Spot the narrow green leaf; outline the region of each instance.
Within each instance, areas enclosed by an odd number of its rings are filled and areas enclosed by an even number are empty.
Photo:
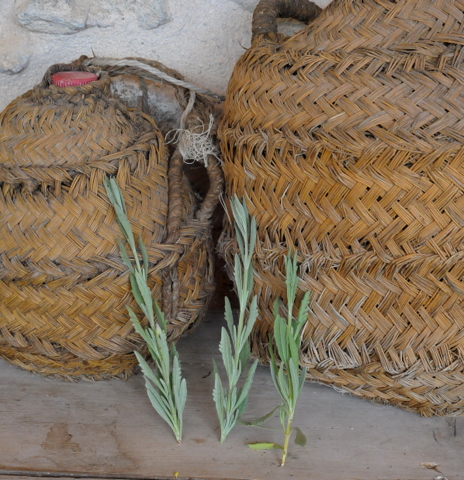
[[[155,334],[158,338],[157,344],[158,348],[158,353],[160,360],[159,364],[157,366],[164,375],[169,375],[170,367],[170,362],[169,349],[165,332],[162,330],[158,324],[155,324]]]
[[[117,206],[117,207],[121,208],[121,202],[119,188],[114,188],[114,185],[118,186],[114,177],[107,177],[103,180],[106,191],[107,194],[111,204],[115,207]]]
[[[139,352],[134,352],[137,358],[140,367],[145,378],[151,380],[156,386],[159,381],[158,378],[155,373],[150,367],[143,357]]]
[[[231,201],[231,207],[234,218],[234,223],[237,241],[241,255],[242,257],[246,256],[246,239],[248,235],[247,222],[248,212],[246,211],[245,202],[241,203],[236,195]]]
[[[130,318],[134,327],[135,331],[146,341],[146,336],[145,331],[141,325],[136,315],[133,311],[129,306],[126,306],[127,311],[128,310]]]
[[[127,253],[123,243],[121,239],[118,238],[117,240],[119,247],[121,257],[123,262],[129,270],[130,274],[135,272],[133,266],[133,265]]]
[[[152,328],[145,328],[145,335],[144,339],[145,339],[151,355],[159,371],[162,368],[157,366],[161,363],[161,353],[160,349],[159,344],[160,339]]]
[[[135,254],[135,244],[134,240],[131,226],[126,213],[123,197],[119,190],[117,193],[119,197],[115,200],[119,203],[113,204],[115,212],[117,221],[125,239],[129,244],[132,250]]]
[[[280,445],[275,443],[267,443],[264,442],[260,443],[251,443],[246,445],[251,449],[259,450],[272,449],[279,449],[283,450],[283,446]]]
[[[172,402],[170,385],[169,383],[169,379],[166,379],[162,373],[158,379],[157,390],[159,391],[160,395],[163,399],[166,399],[166,405],[170,405],[174,402]]]
[[[144,306],[149,318],[154,318],[153,307],[153,301],[151,296],[151,292],[146,282],[146,280],[141,271],[136,271],[134,275],[132,276],[135,280],[139,294],[142,298],[142,302],[138,302],[141,307]]]
[[[172,360],[171,382],[172,386],[172,390],[175,397],[175,402],[177,406],[179,403],[179,395],[181,390],[181,386],[182,378],[180,373],[180,369],[178,357],[174,356]]]
[[[214,378],[214,382],[213,397],[218,415],[219,421],[222,423],[224,415],[224,397],[225,399],[224,391],[218,368],[216,363],[214,359],[213,360]]]
[[[298,324],[302,327],[307,320],[308,313],[309,311],[310,291],[306,291],[303,296],[300,306],[298,316]]]
[[[229,396],[230,406],[232,407],[232,411],[234,411],[234,412],[233,416],[235,413],[237,401],[237,388],[235,385],[234,387],[229,389]]]
[[[230,333],[232,331],[234,318],[233,315],[232,309],[229,298],[225,296],[225,319]],[[235,343],[235,339],[232,339],[234,343]]]
[[[250,367],[248,371],[246,379],[244,383],[240,392],[239,397],[237,402],[239,405],[243,403],[246,405],[246,402],[251,388],[258,363],[258,360],[255,360]]]
[[[147,280],[148,274],[149,263],[148,254],[145,246],[141,237],[140,235],[139,238],[139,248],[141,252],[143,261],[143,266],[145,281]]]
[[[287,299],[289,308],[289,316],[292,312],[292,307],[296,297],[297,284],[298,280],[297,273],[297,253],[295,252],[293,256],[290,252],[285,258],[286,272],[287,295]]]
[[[212,361],[213,363],[213,371],[214,375],[220,378],[220,375],[218,366],[216,361],[213,357]]]
[[[177,358],[177,360],[179,367],[179,372],[181,369],[181,365],[178,352],[177,353],[176,345],[173,343],[168,344],[170,351],[170,358],[172,359]],[[163,331],[163,335],[165,335],[166,340],[167,338],[166,333],[167,332]]]
[[[290,397],[290,392],[288,384],[287,378],[284,372],[284,366],[282,363],[279,367],[279,368],[277,376],[278,384],[278,389],[281,396],[283,400],[287,403],[289,403]]]
[[[291,382],[291,389],[292,407],[294,410],[299,394],[300,388],[300,383],[298,373],[299,370],[297,364],[294,363],[293,359],[290,358],[288,366],[289,375]]]
[[[116,203],[117,206],[121,208],[124,214],[126,214],[125,203],[124,198],[115,177],[111,177],[110,180],[110,187],[113,193]]]
[[[292,362],[296,365],[300,364],[299,363],[299,353],[300,341],[295,341],[293,335],[290,335],[287,341],[289,349],[289,356],[287,360],[286,358],[286,363]]]
[[[226,373],[229,378],[235,376],[236,372],[236,368],[234,364],[233,359],[232,351],[229,334],[228,333],[224,326],[221,330],[221,338],[219,346],[219,351],[221,352],[222,356],[223,363],[226,370]]]
[[[239,357],[240,366],[240,370],[244,370],[244,367],[248,362],[250,355],[250,348],[248,336],[243,335],[243,339],[242,346]]]
[[[244,299],[247,303],[248,301],[252,291],[253,281],[253,276],[254,274],[251,265],[246,265],[245,268],[246,275],[244,275],[244,283],[243,287],[244,295]]]
[[[239,421],[241,417],[244,413],[248,403],[248,397],[245,397],[244,401],[240,402],[237,400],[235,407],[235,415],[234,424],[238,421]],[[239,390],[239,398],[240,396],[241,390]]]
[[[239,300],[241,300],[241,295],[242,297],[242,302],[243,300],[243,274],[242,272],[240,259],[237,253],[234,257],[234,283],[236,284],[237,290],[239,296]]]
[[[277,352],[282,362],[288,362],[289,354],[287,329],[285,321],[281,316],[276,316],[274,323],[274,336],[277,348]]]
[[[254,215],[251,219],[250,224],[250,234],[249,249],[251,255],[254,250],[256,244],[257,234],[256,217],[255,219]]]
[[[301,430],[297,427],[293,428],[296,432],[295,441],[294,439],[295,444],[296,444],[303,447],[306,446],[307,442],[307,438],[306,437]]]
[[[258,427],[262,425],[268,420],[275,414],[276,410],[280,409],[280,404],[268,413],[256,419],[249,421],[244,421],[242,418],[240,421],[241,424],[245,426],[249,426]]]
[[[179,403],[178,405],[179,417],[182,422],[182,415],[185,408],[187,397],[187,383],[185,378],[182,378],[180,387],[179,392]]]
[[[131,274],[130,275],[130,282],[133,296],[137,303],[142,309],[145,304],[144,305],[144,300],[141,292],[140,291],[135,275]]]
[[[288,413],[286,409],[282,407],[279,413],[281,424],[285,432],[287,421],[287,413]]]
[[[272,337],[269,341],[270,364],[271,377],[275,386],[278,387],[277,381],[278,367],[276,361],[273,347],[272,342]]]
[[[155,410],[170,426],[173,430],[175,428],[176,422],[171,413],[167,404],[166,406],[165,400],[156,390],[152,388],[147,383],[147,393],[151,403]]]
[[[241,230],[236,227],[235,232],[236,230],[236,239],[239,249],[239,254],[234,255],[240,260],[240,259],[244,260],[245,252],[246,254],[246,249],[243,237],[243,234]],[[239,262],[242,263],[242,261]]]
[[[166,332],[167,326],[164,313],[162,311],[156,299],[154,299],[153,301],[154,311],[155,309],[156,318],[161,329],[165,332]]]
[[[252,331],[254,325],[258,316],[258,311],[257,296],[255,295],[252,300],[250,304],[249,311],[249,313],[244,333],[244,337],[248,339]]]

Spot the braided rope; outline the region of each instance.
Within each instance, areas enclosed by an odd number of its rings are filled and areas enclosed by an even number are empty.
[[[224,100],[224,97],[185,81],[175,78],[156,68],[136,60],[128,59],[117,60],[109,58],[98,58],[94,58],[86,59],[83,63],[85,65],[100,66],[125,66],[139,68],[145,70],[151,74],[167,82],[196,92],[197,93],[212,97],[219,101]],[[145,78],[153,78],[149,76]]]

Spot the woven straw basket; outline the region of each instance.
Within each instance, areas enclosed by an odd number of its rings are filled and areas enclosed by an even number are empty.
[[[150,117],[126,107],[110,93],[111,76],[102,70],[83,66],[81,59],[68,65],[55,65],[48,70],[42,83],[11,103],[0,117],[0,355],[9,362],[36,373],[61,377],[100,379],[130,374],[137,363],[133,351],[143,351],[142,341],[134,332],[126,310],[126,304],[138,311],[130,291],[128,272],[121,260],[117,240],[121,234],[103,184],[106,175],[115,175],[124,196],[134,233],[141,236],[148,250],[151,267],[149,275],[153,296],[159,300],[168,320],[171,340],[175,340],[203,314],[214,287],[210,221],[222,184],[220,168],[211,161],[209,168],[210,190],[200,208],[184,175],[182,158],[177,150],[169,157],[163,137]],[[62,70],[84,70],[96,72],[100,79],[82,86],[60,88],[50,84],[50,75]]]
[[[257,217],[259,239],[255,259],[255,292],[259,297],[261,315],[252,338],[253,353],[264,362],[268,360],[267,346],[272,323],[272,304],[277,296],[285,297],[283,256],[289,248],[298,252],[301,291],[311,291],[311,310],[302,336],[301,363],[309,368],[308,379],[332,385],[372,401],[392,404],[426,416],[464,414],[464,3],[452,0],[336,0],[301,32],[288,39],[276,33],[276,16],[285,14],[307,21],[316,18],[320,9],[307,1],[264,1],[256,9],[253,21],[253,44],[236,65],[228,90],[223,122],[220,129],[228,196],[245,196],[251,214]],[[227,224],[221,245],[231,270],[235,246],[232,229]]]

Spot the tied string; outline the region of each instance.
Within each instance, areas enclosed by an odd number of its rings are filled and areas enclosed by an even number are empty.
[[[222,163],[219,157],[219,153],[218,149],[214,144],[211,137],[211,132],[214,125],[214,117],[210,113],[209,122],[207,128],[203,123],[191,130],[186,128],[186,122],[188,115],[192,112],[195,101],[196,95],[195,91],[190,91],[189,101],[182,115],[179,129],[169,131],[166,135],[166,143],[178,143],[178,147],[184,162],[188,164],[194,163],[195,161],[203,163],[207,168],[208,164],[208,156],[214,156],[221,165]]]

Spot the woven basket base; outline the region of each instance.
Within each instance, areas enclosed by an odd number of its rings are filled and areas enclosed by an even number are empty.
[[[80,359],[70,354],[64,354],[55,358],[48,357],[41,355],[25,353],[13,348],[2,346],[0,349],[0,357],[11,364],[33,373],[51,377],[66,381],[89,380],[107,380],[111,378],[119,378],[126,379],[135,372],[138,364],[135,355],[131,353],[129,354],[115,355],[101,360],[91,361]]]
[[[432,255],[398,261],[399,267],[387,269],[379,260],[368,263],[371,256],[368,252],[365,258],[360,255],[352,258],[359,263],[346,259],[337,263],[323,256],[306,257],[308,268],[303,262],[300,267],[300,297],[303,290],[311,292],[310,310],[303,334],[300,352],[300,365],[308,369],[308,380],[325,384],[373,402],[390,405],[425,416],[464,416],[464,371],[461,342],[463,304],[460,296],[450,294],[446,282],[446,272],[461,268],[462,262],[461,254],[456,254],[446,261],[440,261]],[[284,249],[264,250],[259,242],[256,246],[254,288],[252,293],[258,296],[259,316],[252,333],[251,343],[253,356],[263,363],[269,363],[269,338],[272,333],[274,317],[271,306],[278,297],[284,298],[283,313],[285,317],[285,273],[282,264]],[[232,239],[230,227],[226,226],[218,247],[226,260],[229,276],[232,276],[233,254],[237,251],[236,242]],[[413,316],[407,316],[413,306],[431,305],[429,298],[441,306],[434,318],[430,313],[422,323]],[[435,291],[409,287],[417,276],[408,274],[412,267],[413,274],[429,267],[429,273],[423,277],[434,279]],[[382,300],[389,300],[388,316],[381,318]],[[389,285],[393,294],[375,290],[382,285]]]
[[[342,393],[348,393],[365,400],[384,405],[394,406],[420,415],[424,417],[441,416],[464,416],[464,372],[460,366],[449,371],[412,374],[407,372],[402,374],[394,375],[384,371],[380,363],[372,363],[355,368],[349,369],[326,368],[305,363],[303,355],[301,367],[307,366],[307,380],[329,386]],[[253,357],[259,359],[260,363],[269,364],[267,345],[262,344],[262,340],[253,342]]]
[[[372,374],[367,373],[368,366],[364,372],[344,370],[333,371],[326,373],[313,369],[308,370],[307,380],[312,381],[330,386],[342,393],[346,392],[361,398],[384,405],[396,406],[404,410],[419,414],[424,417],[441,416],[464,416],[464,398],[462,394],[463,372],[420,375],[414,378],[409,378],[402,381],[394,379],[390,375],[377,371]],[[444,407],[443,398],[439,397],[439,387],[423,385],[428,381],[438,384],[448,385],[450,381],[454,381],[456,385],[456,391],[454,397],[448,399],[448,406]],[[435,406],[431,403],[435,400],[439,404]],[[417,388],[411,388],[411,384],[415,384]],[[391,403],[394,397],[395,403]]]

